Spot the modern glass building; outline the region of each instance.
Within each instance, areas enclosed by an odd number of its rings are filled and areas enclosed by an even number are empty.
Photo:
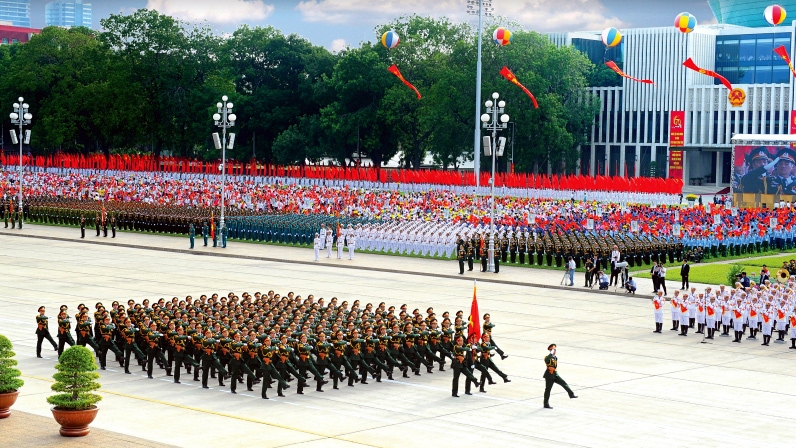
[[[81,0],[56,0],[46,4],[45,9],[45,22],[47,26],[71,27],[82,26],[91,28],[92,24],[92,7],[91,3],[85,3]]]
[[[763,12],[765,8],[773,4],[777,4],[781,6],[788,12],[787,17],[791,14],[796,14],[796,1],[792,0],[708,0],[708,3],[719,24],[724,24],[751,27],[765,27],[770,26],[764,17]]]
[[[788,65],[773,49],[783,45],[794,60],[796,23],[790,19],[778,27],[769,26],[762,14],[769,1],[718,0],[710,2],[721,24],[698,26],[691,34],[683,34],[672,26],[660,28],[623,29],[623,44],[608,58],[620,62],[624,71],[635,78],[654,80],[656,85],[644,84],[621,78],[614,87],[594,87],[590,90],[601,103],[601,109],[593,124],[590,143],[581,148],[580,173],[593,175],[662,176],[682,177],[686,184],[730,186],[732,158],[732,134],[796,134],[796,124],[791,124],[791,117],[796,118],[796,80]],[[550,40],[558,46],[572,45],[585,53],[597,64],[605,63],[599,31],[548,34]],[[688,69],[682,65],[690,57],[699,68],[716,72],[725,77],[742,93],[731,91],[714,78]],[[781,1],[782,5],[796,18],[796,1]],[[682,126],[676,139],[673,128],[675,121]],[[753,26],[738,26],[742,22]]]
[[[30,14],[30,0],[0,0],[0,24],[17,26],[18,27],[31,27]]]

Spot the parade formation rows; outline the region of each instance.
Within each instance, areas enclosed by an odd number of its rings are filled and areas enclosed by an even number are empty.
[[[470,329],[462,311],[437,315],[430,306],[423,315],[418,309],[409,312],[404,304],[397,309],[384,303],[363,305],[357,300],[350,304],[335,297],[328,301],[310,295],[304,298],[291,292],[284,296],[270,291],[266,293],[217,295],[165,300],[121,303],[114,301],[108,309],[99,301],[92,312],[85,304],[79,304],[73,320],[67,305],[62,305],[57,316],[56,341],[51,336],[45,307],[38,308],[36,354],[40,358],[43,341],[47,340],[60,355],[66,346],[75,344],[92,347],[96,352],[101,369],[106,370],[109,351],[127,374],[136,363],[153,379],[155,365],[180,384],[182,368],[206,389],[211,378],[216,378],[220,387],[226,379],[233,394],[244,381],[249,392],[261,382],[261,398],[268,399],[267,391],[275,382],[277,394],[280,398],[293,380],[299,395],[314,381],[316,392],[324,392],[323,386],[331,382],[334,390],[347,379],[347,386],[364,385],[371,379],[380,382],[385,378],[391,381],[396,370],[406,378],[424,373],[444,372],[448,362],[453,374],[452,395],[458,397],[460,377],[466,377],[465,394],[471,395],[471,386],[484,393],[487,384],[495,384],[493,374],[510,383],[508,376],[499,369],[493,360],[494,356],[507,357],[491,337],[493,327],[489,314],[484,314],[481,328]]]
[[[50,224],[80,225],[82,217],[88,226],[109,226],[127,230],[188,234],[192,222],[197,232],[206,226],[209,237],[311,245],[322,224],[331,229],[354,227],[360,249],[382,252],[408,253],[449,258],[457,257],[455,241],[459,238],[472,242],[477,259],[480,243],[490,235],[490,198],[453,189],[420,189],[417,183],[406,189],[351,188],[347,185],[325,185],[326,181],[283,178],[229,177],[225,190],[227,224],[223,229],[219,227],[220,186],[215,176],[142,172],[50,172],[44,169],[24,174],[24,218]],[[507,190],[495,199],[495,237],[504,255],[529,264],[561,266],[572,255],[578,267],[596,254],[605,261],[612,245],[618,245],[631,266],[663,259],[680,259],[690,252],[700,251],[706,258],[759,252],[773,248],[786,249],[794,246],[794,213],[790,203],[771,209],[739,209],[717,204],[689,207],[660,204],[654,195],[636,198],[650,203],[592,200],[573,191],[569,200],[522,196],[522,192]],[[4,198],[2,210],[7,225],[17,221],[14,196],[18,191],[14,173],[3,171],[0,186]],[[600,192],[585,192],[596,198]]]

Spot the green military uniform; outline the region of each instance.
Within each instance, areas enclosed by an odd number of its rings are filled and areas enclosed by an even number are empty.
[[[548,348],[550,352],[544,359],[546,367],[543,377],[546,383],[544,395],[544,408],[552,408],[549,404],[549,397],[553,384],[558,384],[563,387],[568,394],[570,398],[577,398],[577,397],[564,380],[558,375],[557,368],[557,358],[552,351],[556,346],[555,344],[551,344]]]

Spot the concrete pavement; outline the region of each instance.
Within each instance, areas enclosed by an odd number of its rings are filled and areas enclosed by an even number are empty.
[[[127,376],[113,366],[102,372],[101,409],[93,428],[160,444],[183,446],[288,446],[321,447],[432,445],[438,447],[460,447],[463,443],[498,447],[551,446],[680,446],[694,442],[711,446],[731,442],[747,446],[784,445],[789,441],[790,411],[796,403],[793,385],[796,352],[777,344],[762,348],[755,340],[732,345],[725,337],[704,345],[698,335],[653,334],[652,307],[647,294],[633,298],[590,290],[558,287],[563,272],[506,267],[500,274],[469,273],[459,277],[456,262],[360,254],[352,261],[332,259],[313,262],[311,249],[232,243],[225,249],[201,248],[186,254],[188,239],[121,232],[115,240],[89,236],[80,242],[78,229],[28,225],[22,230],[0,229],[0,331],[13,341],[26,382],[14,411],[52,418],[45,400],[54,370],[54,353],[46,348],[45,359],[34,358],[36,307],[46,304],[51,311],[63,302],[72,310],[82,301],[91,307],[97,301],[157,299],[214,293],[268,291],[372,302],[443,311],[469,310],[473,278],[477,278],[480,311],[492,313],[496,341],[511,357],[497,364],[514,381],[487,387],[487,394],[450,398],[451,371],[353,387],[297,396],[293,387],[283,399],[260,400],[258,392],[230,395],[227,389],[202,390],[190,379],[177,386],[160,370],[152,381],[139,373]],[[580,397],[569,401],[557,386],[551,400],[553,410],[542,409],[544,357],[551,341],[559,345],[559,371]],[[105,444],[91,434],[84,443]],[[0,420],[0,435],[5,439],[7,423]],[[24,437],[14,436],[10,445],[20,444]]]

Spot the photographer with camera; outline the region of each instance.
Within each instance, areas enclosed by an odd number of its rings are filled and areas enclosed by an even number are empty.
[[[627,279],[624,285],[627,293],[635,294],[636,289],[637,291],[637,286],[635,281],[634,281],[632,276]]]
[[[574,275],[576,267],[573,257],[568,257],[566,276],[567,274],[569,278],[569,282],[568,286],[574,286]]]

